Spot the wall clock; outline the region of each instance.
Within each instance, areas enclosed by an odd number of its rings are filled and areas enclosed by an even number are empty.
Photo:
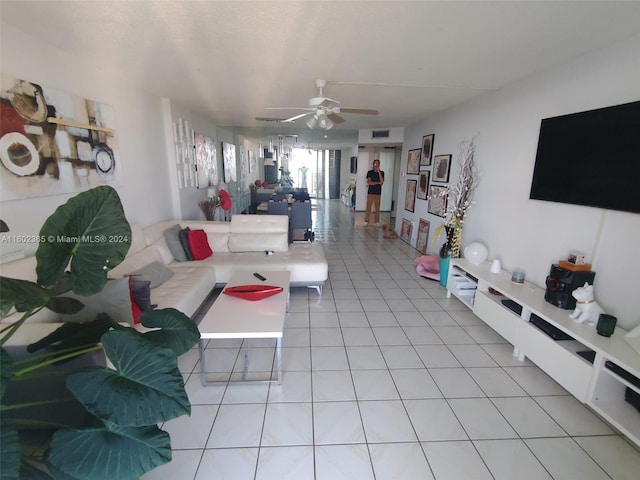
[[[97,172],[103,174],[111,174],[115,169],[115,161],[112,150],[108,146],[104,145],[100,145],[94,149],[94,158]]]

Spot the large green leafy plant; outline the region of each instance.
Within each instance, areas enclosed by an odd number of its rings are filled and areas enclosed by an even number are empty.
[[[37,252],[37,282],[0,277],[0,315],[5,316],[13,309],[22,314],[17,322],[5,325],[0,334],[0,395],[3,401],[0,405],[0,479],[43,479],[54,478],[67,480],[134,479],[148,471],[171,460],[170,436],[156,425],[191,412],[190,404],[177,363],[177,357],[191,348],[200,339],[198,329],[186,315],[174,309],[148,310],[139,319],[149,330],[143,333],[121,324],[123,320],[99,313],[95,321],[76,324],[66,323],[50,335],[27,347],[32,354],[25,359],[15,360],[3,346],[28,318],[44,308],[60,313],[75,313],[83,307],[82,303],[63,294],[71,288],[77,294],[87,296],[100,292],[107,283],[107,271],[122,262],[130,246],[132,234],[116,190],[104,186],[80,193],[58,208],[42,227]],[[51,424],[44,448],[34,451],[25,447],[23,428],[30,423],[27,404],[4,405],[5,394],[10,383],[37,378],[38,371],[56,363],[103,349],[113,368],[98,366],[81,368],[67,375],[66,387],[86,410],[87,422],[79,427]],[[24,408],[24,418],[15,415]]]

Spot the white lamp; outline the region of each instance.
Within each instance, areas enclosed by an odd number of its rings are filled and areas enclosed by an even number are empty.
[[[487,247],[483,244],[479,242],[472,242],[463,250],[464,258],[467,259],[471,264],[478,265],[484,262],[488,257],[488,251]]]

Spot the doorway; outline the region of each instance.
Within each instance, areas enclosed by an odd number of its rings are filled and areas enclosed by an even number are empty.
[[[392,212],[394,204],[396,165],[396,155],[395,150],[383,150],[365,149],[358,152],[356,180],[356,211],[364,211],[366,207],[367,191],[366,174],[371,168],[374,159],[380,159],[380,169],[384,171],[385,177],[384,183],[382,189],[380,212]]]
[[[306,188],[310,196],[316,198],[325,198],[325,173],[324,163],[325,151],[299,148],[294,148],[292,151],[292,157],[289,162],[289,170],[294,181],[294,187],[301,188]]]

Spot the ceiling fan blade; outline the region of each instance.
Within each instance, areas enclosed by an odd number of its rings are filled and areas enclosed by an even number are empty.
[[[337,124],[344,123],[345,121],[345,119],[334,113],[330,113],[326,115],[333,123]]]
[[[342,108],[342,107],[338,110],[342,113],[362,114],[367,115],[378,115],[380,111],[373,109],[349,108]]]
[[[265,107],[265,109],[274,110],[315,110],[314,108],[306,107]]]
[[[340,103],[339,101],[329,98],[323,97],[321,102],[316,104],[317,103],[312,104],[315,106],[328,107],[334,106]],[[313,99],[311,100],[315,100],[317,99]]]
[[[305,113],[294,116],[286,119],[281,122],[283,123],[292,123],[301,118],[313,114],[310,112],[306,113]]]
[[[285,121],[285,118],[267,117],[255,117],[256,122],[257,121],[272,122],[280,123]]]

